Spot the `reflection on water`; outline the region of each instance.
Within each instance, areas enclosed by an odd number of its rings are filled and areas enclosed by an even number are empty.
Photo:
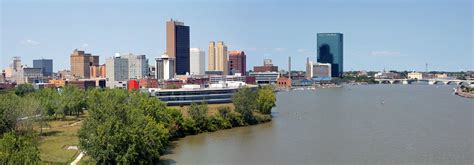
[[[186,137],[177,141],[172,153],[163,156],[166,164],[365,164],[473,164],[474,128],[474,100],[459,97],[452,94],[452,86],[406,85],[371,85],[369,86],[356,86],[328,89],[319,89],[315,91],[302,91],[280,92],[277,96],[277,106],[274,110],[274,120],[269,123],[247,127],[243,127]]]

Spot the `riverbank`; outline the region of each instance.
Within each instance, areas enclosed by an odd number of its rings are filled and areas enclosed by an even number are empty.
[[[474,93],[470,92],[464,92],[463,89],[462,90],[459,86],[458,88],[456,88],[454,93],[459,96],[469,98],[474,99]]]

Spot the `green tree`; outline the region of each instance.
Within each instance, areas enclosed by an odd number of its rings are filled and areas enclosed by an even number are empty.
[[[198,132],[202,132],[208,129],[208,118],[207,114],[208,112],[208,108],[206,103],[196,104],[198,103],[192,103],[190,107],[188,109],[188,113],[192,120],[193,119],[195,123],[196,128],[197,126],[198,128]]]
[[[20,114],[18,110],[18,107],[20,103],[19,101],[19,97],[14,94],[10,93],[8,94],[4,94],[0,95],[0,135],[11,130],[15,128],[17,121],[18,117]]]
[[[255,93],[251,88],[247,87],[242,87],[244,88],[240,88],[234,95],[233,94],[232,101],[235,107],[235,111],[241,114],[245,122],[251,124],[255,124],[255,119],[254,121],[253,113],[256,107],[256,101],[255,103],[256,95]]]
[[[16,135],[14,131],[10,131],[10,132],[3,134],[0,140],[0,161],[3,164],[36,164],[37,161],[39,161],[39,151],[37,147],[37,143],[35,142],[33,134],[21,135]]]
[[[275,106],[276,101],[276,97],[274,92],[273,91],[272,87],[268,86],[265,86],[258,89],[257,94],[256,102],[257,108],[261,113],[265,114],[269,114],[271,113],[271,109]]]
[[[79,114],[83,113],[83,109],[85,109],[87,104],[86,103],[86,98],[85,91],[78,88],[74,86],[65,86],[60,93],[60,104],[55,113],[61,117],[63,117],[67,115],[74,115],[78,116]]]
[[[117,90],[110,90],[100,91],[94,90],[89,93],[88,102],[92,105],[88,107],[89,116],[84,122],[78,134],[81,149],[85,150],[89,156],[99,163],[104,164],[156,164],[159,160],[159,155],[165,151],[165,147],[168,143],[169,133],[163,124],[157,123],[153,117],[145,114],[143,109],[138,108],[126,91],[115,89]]]
[[[19,96],[23,96],[27,94],[35,91],[35,89],[33,85],[31,84],[19,84],[15,89],[15,94]]]

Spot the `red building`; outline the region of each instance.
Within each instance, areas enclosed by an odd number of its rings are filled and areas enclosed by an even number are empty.
[[[277,80],[277,87],[286,88],[291,87],[292,83],[291,79],[290,79],[286,77],[279,77]]]
[[[246,56],[244,52],[245,51],[234,50],[233,51],[229,51],[229,71],[231,75],[234,75],[236,73],[241,73],[242,76],[246,75]]]
[[[274,66],[271,59],[265,59],[264,61],[264,65],[262,66],[254,66],[254,68],[253,72],[278,72],[278,66]]]
[[[140,78],[139,83],[140,88],[158,88],[158,80],[156,79],[141,79]]]

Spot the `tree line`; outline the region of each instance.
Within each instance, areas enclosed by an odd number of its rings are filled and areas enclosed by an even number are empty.
[[[232,101],[235,106],[234,110],[227,106],[220,107],[217,114],[208,116],[208,108],[206,103],[193,103],[187,110],[188,116],[184,116],[179,110],[168,107],[156,97],[151,97],[146,93],[134,92],[118,89],[96,89],[82,90],[71,86],[67,86],[61,89],[47,89],[35,90],[31,84],[21,84],[13,91],[0,94],[0,145],[0,161],[9,164],[29,164],[39,161],[38,138],[42,133],[42,128],[46,126],[48,120],[62,119],[66,116],[77,116],[87,111],[87,117],[78,133],[80,149],[86,152],[96,163],[107,164],[154,164],[159,162],[160,155],[164,153],[170,140],[188,135],[247,125],[257,124],[271,120],[271,109],[275,106],[276,98],[271,87],[259,87],[258,89],[244,88],[239,89],[233,96]],[[39,132],[33,130],[33,126],[40,127]]]

